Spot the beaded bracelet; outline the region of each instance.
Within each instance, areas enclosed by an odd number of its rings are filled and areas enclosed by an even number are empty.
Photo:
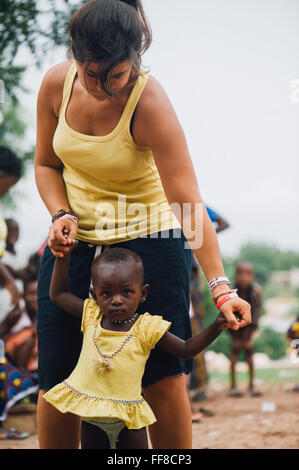
[[[216,308],[219,310],[222,305],[226,302],[230,300],[232,298],[237,297],[239,296],[235,293],[230,293],[232,294],[229,294],[224,297],[220,300],[218,302],[216,305]]]
[[[216,286],[224,283],[230,285],[230,283],[229,279],[225,276],[221,277],[218,277],[213,279],[209,281],[208,286],[210,293],[212,293],[213,288],[216,287]]]
[[[72,215],[72,211],[68,211],[64,209],[60,209],[56,214],[55,213],[53,217],[52,218],[52,223],[53,223],[58,219],[67,214]]]
[[[76,223],[78,226],[78,218],[73,215],[69,214],[66,214],[59,218],[61,220],[65,219],[69,219]]]
[[[213,297],[213,301],[215,304],[216,305],[218,301],[218,299],[222,296],[232,293],[237,293],[238,289],[234,289],[230,290],[226,292],[222,293],[217,296],[215,296]]]

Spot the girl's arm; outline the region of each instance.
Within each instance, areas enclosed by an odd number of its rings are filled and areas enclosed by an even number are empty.
[[[167,199],[170,205],[175,204],[180,210],[180,214],[184,214],[185,209],[185,217],[181,219],[181,225],[185,235],[208,281],[225,275],[215,230],[211,222],[200,194],[194,170],[183,131],[169,99],[161,86],[154,78],[150,77],[147,85],[136,109],[133,132],[133,137],[138,145],[147,146],[151,148]],[[223,304],[221,308],[231,328],[238,329],[249,324],[251,320],[250,305],[245,301],[237,297]],[[213,295],[218,295],[229,290],[226,284],[217,286],[213,290]],[[237,311],[242,318],[239,323],[233,313]],[[189,209],[189,216],[186,209]]]
[[[52,217],[60,209],[70,210],[63,178],[62,173],[63,167],[62,163],[53,150],[53,137],[58,123],[57,110],[59,103],[57,105],[57,95],[61,103],[64,78],[69,66],[67,62],[55,66],[48,71],[43,80],[39,91],[37,103],[37,130],[35,160],[35,174],[36,182],[39,193]],[[77,226],[71,219],[65,219],[62,221],[58,219],[51,225],[49,233],[49,246],[53,254],[61,257],[70,250],[71,240],[76,238],[77,230]],[[69,235],[67,239],[63,236],[63,229],[68,229]]]
[[[81,317],[83,310],[84,300],[69,291],[69,271],[70,259],[71,255],[68,253],[62,258],[57,257],[54,266],[51,281],[49,294],[51,300],[55,303],[61,308],[74,316]]]
[[[210,325],[202,332],[194,337],[189,339],[186,341],[182,340],[168,331],[163,336],[159,341],[156,346],[164,350],[173,355],[187,359],[191,359],[209,346],[217,337],[223,330],[228,328],[225,317],[221,313],[214,322]]]

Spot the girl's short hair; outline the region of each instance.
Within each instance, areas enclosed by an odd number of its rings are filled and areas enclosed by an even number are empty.
[[[95,258],[92,264],[92,270],[101,263],[118,263],[124,261],[128,261],[130,260],[136,263],[136,266],[140,274],[141,282],[143,282],[144,273],[143,262],[141,257],[134,252],[128,249],[121,247],[109,247],[109,249],[106,249]]]
[[[72,44],[69,50],[69,54],[72,51],[75,58],[79,63],[100,62],[100,67],[96,75],[97,79],[100,83],[102,90],[112,97],[113,95],[109,81],[109,74],[113,67],[128,59],[132,64],[132,79],[136,79],[140,73],[141,59],[142,54],[149,48],[152,38],[151,30],[146,18],[141,1],[142,0],[90,0],[73,14],[69,24],[69,32],[72,39]]]

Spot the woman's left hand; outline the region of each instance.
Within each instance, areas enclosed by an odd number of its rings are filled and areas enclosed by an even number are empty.
[[[234,330],[238,330],[250,324],[251,322],[251,307],[249,303],[239,297],[234,297],[224,303],[219,309],[222,312],[226,319],[228,324],[228,327]],[[237,313],[238,317],[234,314]]]

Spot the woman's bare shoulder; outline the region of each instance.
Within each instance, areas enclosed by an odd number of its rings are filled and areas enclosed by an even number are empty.
[[[163,87],[159,81],[152,75],[150,74],[149,76],[141,98],[140,103],[147,106],[151,103],[155,104],[160,103],[166,100],[169,101],[169,100],[165,91]]]
[[[174,110],[166,92],[164,88],[158,80],[154,76],[150,75],[145,87],[138,104],[140,111],[145,119],[147,115],[147,117],[152,119],[156,115],[161,115],[161,112],[166,114],[170,113],[174,113]]]
[[[151,146],[154,139],[158,141],[164,138],[162,130],[167,126],[168,132],[169,128],[173,134],[178,133],[178,129],[180,125],[174,109],[168,97],[166,92],[160,82],[153,76],[150,74],[142,94],[138,102],[134,127],[134,134],[135,142],[142,146]]]
[[[42,80],[40,90],[40,94],[49,100],[50,98],[55,114],[58,114],[60,107],[62,99],[63,90],[65,79],[72,62],[73,61],[69,60],[57,64],[51,67],[45,74]]]

